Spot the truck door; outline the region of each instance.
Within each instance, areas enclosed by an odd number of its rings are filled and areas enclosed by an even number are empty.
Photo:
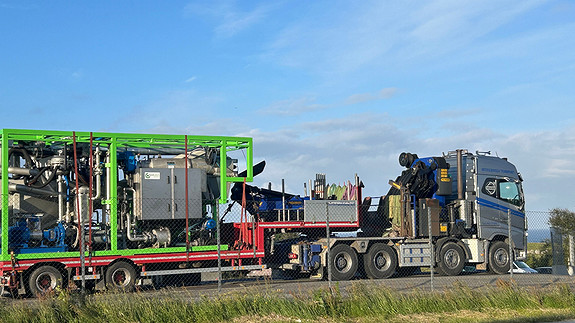
[[[524,248],[525,215],[524,210],[524,199],[522,187],[520,181],[508,177],[490,176],[480,176],[478,182],[481,186],[477,199],[478,209],[478,229],[479,237],[490,240],[497,235],[508,236],[508,209],[511,215],[512,236],[516,250]]]

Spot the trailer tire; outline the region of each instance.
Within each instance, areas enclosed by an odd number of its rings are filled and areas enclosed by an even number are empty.
[[[354,277],[358,268],[358,257],[356,253],[350,246],[344,244],[340,244],[333,247],[330,251],[330,262],[332,279],[338,281],[342,281],[349,280]]]
[[[52,266],[48,265],[44,265],[39,267],[32,271],[28,279],[28,289],[29,293],[33,296],[41,296],[62,287],[64,282],[62,273],[56,268]]]
[[[455,276],[459,275],[462,271],[465,265],[465,255],[464,251],[460,246],[453,242],[446,242],[442,247],[440,253],[440,257],[438,266],[440,273],[450,276]]]
[[[508,273],[510,269],[510,260],[511,258],[509,254],[509,245],[502,241],[497,241],[492,244],[489,250],[489,271],[499,275]]]
[[[107,289],[114,290],[129,291],[133,291],[135,287],[136,277],[136,271],[132,265],[124,261],[119,261],[114,263],[107,268],[105,274],[105,281]]]
[[[364,266],[367,277],[374,279],[382,279],[391,277],[396,272],[397,266],[397,257],[394,250],[390,247],[381,243],[377,243],[372,245],[364,256]]]

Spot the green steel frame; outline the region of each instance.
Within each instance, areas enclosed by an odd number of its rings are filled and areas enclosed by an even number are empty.
[[[91,134],[95,144],[104,144],[109,145],[110,157],[110,163],[104,166],[109,169],[111,178],[118,178],[117,156],[116,152],[120,148],[184,149],[186,135],[139,134],[90,132],[55,131],[11,129],[2,129],[0,134],[1,138],[1,166],[9,165],[9,149],[15,141],[36,141],[45,142],[47,146],[52,143],[63,143],[72,144],[75,133],[77,143],[89,143]],[[198,147],[206,147],[219,149],[220,155],[220,165],[227,165],[227,156],[229,151],[246,150],[247,176],[245,180],[249,182],[253,181],[253,138],[245,137],[211,136],[199,136],[187,135],[188,150]],[[127,256],[135,254],[154,253],[182,252],[187,251],[185,247],[118,250],[117,241],[117,181],[111,181],[111,198],[103,202],[111,205],[110,223],[111,239],[111,250],[95,251],[95,256],[103,256],[116,255]],[[9,261],[8,245],[9,209],[9,194],[8,167],[1,167],[1,232],[1,247],[0,261]],[[220,170],[220,185],[221,189],[219,202],[223,204],[228,202],[227,183],[244,182],[243,177],[228,177],[225,166]],[[64,252],[60,253],[49,253],[19,254],[17,258],[24,259],[75,257],[79,257],[81,252]],[[211,251],[216,250],[218,246],[191,247],[191,251]]]

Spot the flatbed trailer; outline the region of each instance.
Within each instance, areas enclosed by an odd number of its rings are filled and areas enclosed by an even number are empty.
[[[96,286],[130,290],[143,277],[202,271],[194,267],[211,265],[219,259],[224,261],[223,271],[265,268],[263,244],[249,241],[250,250],[234,248],[237,226],[228,223],[224,238],[218,247],[215,236],[219,204],[227,202],[227,190],[230,183],[253,180],[252,139],[242,137],[127,134],[92,132],[50,131],[3,129],[1,133],[1,197],[0,286],[14,294],[40,294],[52,289],[68,287],[82,279]],[[246,170],[241,178],[237,176],[237,161],[228,155],[235,151],[243,151]],[[243,223],[242,228],[252,225]]]

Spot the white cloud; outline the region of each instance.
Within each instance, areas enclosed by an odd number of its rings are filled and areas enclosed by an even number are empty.
[[[78,69],[74,71],[71,74],[72,79],[77,80],[79,80],[83,78],[84,77],[84,73],[82,69]]]
[[[266,170],[254,180],[257,185],[265,185],[271,181],[277,189],[284,178],[290,191],[299,194],[303,192],[302,185],[318,173],[326,173],[329,182],[351,181],[356,172],[366,185],[365,194],[371,196],[377,196],[387,193],[389,179],[395,179],[403,170],[396,160],[402,151],[416,153],[420,156],[438,156],[458,148],[467,149],[471,152],[480,151],[491,151],[493,156],[507,157],[523,175],[528,210],[547,210],[554,207],[573,208],[573,184],[575,180],[575,126],[568,127],[542,132],[525,132],[505,133],[488,129],[478,125],[470,129],[455,129],[451,136],[439,135],[433,130],[443,122],[453,122],[449,117],[432,115],[421,116],[429,121],[409,128],[411,120],[398,120],[386,114],[351,114],[345,117],[297,124],[274,131],[253,130],[242,134],[254,138],[255,152],[255,161],[267,160]],[[538,226],[537,219],[531,225]]]
[[[456,50],[467,50],[471,44],[481,43],[480,38],[509,23],[519,16],[543,3],[543,0],[523,1],[492,1],[474,2],[446,0],[430,2],[408,2],[394,3],[378,1],[369,1],[361,6],[341,4],[334,5],[332,10],[314,6],[311,10],[322,10],[322,14],[316,13],[303,16],[287,25],[268,46],[262,57],[268,61],[287,66],[311,70],[317,73],[328,74],[346,73],[367,67],[371,69],[384,66],[394,68],[399,63],[413,66],[414,60],[427,61],[440,57]]]
[[[195,76],[193,76],[189,78],[184,81],[185,83],[189,83],[194,81],[198,78]]]
[[[385,88],[375,93],[362,93],[350,95],[344,102],[344,104],[352,105],[353,104],[368,102],[383,99],[388,99],[394,96],[398,92],[398,88],[391,87],[389,88]]]
[[[201,3],[194,2],[187,5],[184,10],[186,15],[198,15],[208,17],[214,20],[216,25],[213,30],[217,37],[226,38],[231,37],[258,24],[267,17],[270,12],[274,9],[274,5],[268,4],[259,5],[249,10],[241,10],[235,1],[222,0],[220,1],[213,1]]]
[[[271,115],[288,116],[294,116],[309,112],[326,109],[328,106],[320,104],[314,103],[316,98],[308,97],[301,97],[301,98],[277,101],[264,108],[259,110],[260,113]]]

